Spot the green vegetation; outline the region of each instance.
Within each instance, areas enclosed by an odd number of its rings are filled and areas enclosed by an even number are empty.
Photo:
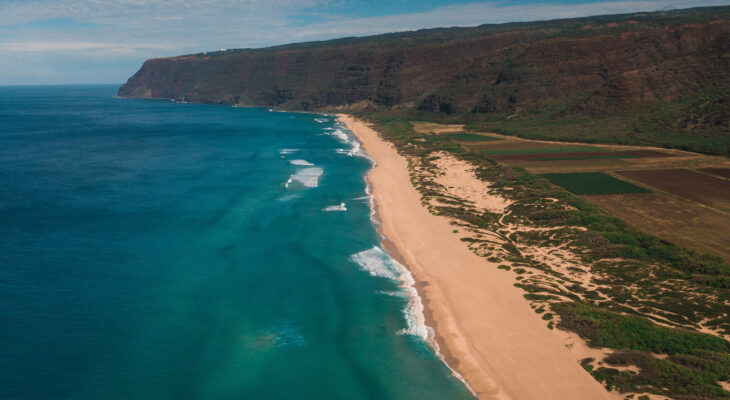
[[[574,142],[658,146],[711,154],[730,155],[730,97],[724,84],[713,85],[686,92],[683,96],[671,101],[651,101],[636,107],[630,107],[608,104],[611,98],[597,98],[595,92],[582,96],[570,96],[546,100],[534,105],[529,111],[518,116],[507,113],[496,113],[481,121],[474,121],[466,126],[468,130],[487,131],[533,139]],[[593,102],[601,102],[610,110],[592,115],[579,115],[572,110]]]
[[[599,380],[605,382],[608,388],[624,392],[637,391],[649,391],[658,394],[680,396],[684,398],[725,398],[730,396],[717,382],[730,379],[730,343],[715,336],[673,328],[660,327],[643,317],[618,314],[580,303],[559,303],[552,307],[560,316],[559,327],[575,331],[591,345],[616,349],[629,349],[614,353],[604,360],[607,364],[617,366],[635,366],[639,368],[638,373],[607,367],[594,368],[588,359],[581,364]],[[653,354],[665,354],[669,356],[665,359],[657,357]]]
[[[637,193],[650,193],[650,191],[622,180],[613,177],[604,173],[596,172],[588,172],[584,173],[561,173],[545,174],[541,175],[557,185],[565,188],[576,194],[584,195],[589,194],[614,194]]]
[[[467,142],[472,142],[495,141],[504,140],[498,137],[492,136],[482,135],[471,133],[446,133],[441,135],[458,141]]]
[[[649,320],[640,316],[623,315],[600,309],[596,307],[578,303],[560,303],[553,305],[553,310],[560,315],[560,326],[576,332],[593,346],[617,349],[627,349],[671,355],[698,351],[719,352],[725,353],[730,352],[730,342],[715,336],[681,329],[658,326]]]

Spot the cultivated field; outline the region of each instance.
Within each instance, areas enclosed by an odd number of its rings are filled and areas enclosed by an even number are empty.
[[[437,134],[448,133],[455,133],[464,132],[464,124],[442,124],[430,122],[420,121],[411,121],[411,126],[412,124],[414,130],[418,132],[425,132]]]
[[[713,253],[722,257],[730,263],[730,236],[728,232],[730,225],[730,219],[727,215],[690,203],[686,201],[659,193],[645,193],[641,194],[597,195],[583,196],[588,200],[610,213],[622,219],[631,224],[676,244],[702,252]]]
[[[648,193],[651,191],[600,172],[586,172],[584,173],[555,173],[542,175],[553,183],[579,195],[596,194],[615,194],[638,193]]]
[[[639,158],[658,157],[673,157],[670,154],[652,150],[634,150],[614,151],[598,149],[599,151],[588,151],[572,152],[556,151],[562,148],[556,148],[549,152],[544,149],[539,149],[539,151],[528,152],[522,148],[519,153],[504,154],[507,150],[502,150],[503,154],[493,153],[486,151],[482,152],[485,154],[493,154],[494,158],[500,161],[569,161],[578,160],[583,161],[587,160],[602,159]]]
[[[703,168],[698,170],[699,171],[728,179],[730,179],[730,168]]]
[[[687,169],[673,169],[669,170],[641,170],[615,171],[619,175],[660,190],[722,211],[730,211],[730,181]]]
[[[460,142],[476,142],[495,141],[504,140],[498,137],[471,133],[467,133],[461,132],[463,133],[445,133],[441,135]]]
[[[569,152],[573,151],[577,152],[582,151],[599,151],[603,149],[595,146],[581,145],[572,145],[550,142],[535,142],[524,140],[504,139],[504,141],[480,144],[471,144],[467,147],[476,152],[489,155],[527,154],[534,153]]]

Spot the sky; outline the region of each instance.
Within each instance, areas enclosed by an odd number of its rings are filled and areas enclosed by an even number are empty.
[[[433,0],[123,0],[0,0],[0,85],[99,83],[123,83],[140,68],[145,59],[233,48],[254,48],[297,42],[448,26],[474,26],[482,24],[540,20],[643,11],[652,11],[704,6],[729,5],[730,0],[499,0],[495,1]]]

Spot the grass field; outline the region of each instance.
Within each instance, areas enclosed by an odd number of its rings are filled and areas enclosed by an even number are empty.
[[[560,173],[546,174],[542,175],[553,183],[566,189],[576,194],[613,194],[636,193],[649,193],[650,191],[646,189],[618,179],[603,173],[597,172],[587,172],[585,173]]]
[[[469,142],[497,141],[504,140],[504,139],[499,137],[482,135],[470,133],[446,133],[441,135],[458,141]]]

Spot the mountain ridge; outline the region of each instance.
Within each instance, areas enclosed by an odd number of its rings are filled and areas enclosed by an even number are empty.
[[[475,127],[525,135],[521,126],[531,126],[535,135],[564,140],[646,143],[723,154],[730,152],[728,119],[730,76],[730,6],[627,14],[544,21],[432,29],[275,46],[270,48],[229,50],[147,60],[142,67],[119,91],[119,96],[166,98],[182,101],[277,107],[288,110],[320,111],[334,108],[389,109],[428,119],[459,118]],[[618,132],[614,139],[604,126],[594,136],[590,132],[600,120]],[[559,137],[549,125],[556,121],[565,126],[568,137]],[[657,130],[668,130],[668,143]],[[562,123],[566,120],[581,120],[577,123]]]

